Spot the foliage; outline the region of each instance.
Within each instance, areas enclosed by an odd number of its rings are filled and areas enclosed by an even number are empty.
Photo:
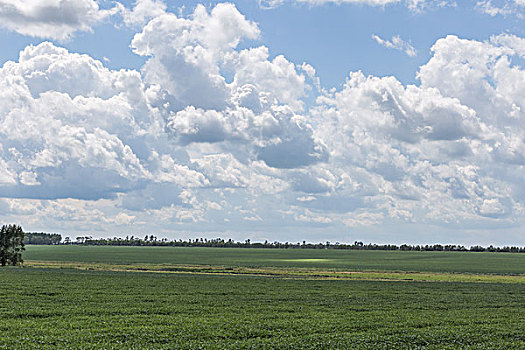
[[[24,242],[25,244],[44,245],[53,245],[60,244],[62,237],[60,234],[53,233],[35,232],[26,232]]]
[[[20,226],[14,225],[3,225],[0,230],[0,265],[5,266],[8,264],[15,266],[23,262],[22,255],[22,251],[25,251],[24,244],[24,232]]]

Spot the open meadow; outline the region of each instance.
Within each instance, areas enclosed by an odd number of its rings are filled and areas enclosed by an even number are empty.
[[[0,349],[198,349],[253,348],[308,349],[331,348],[380,349],[525,349],[525,255],[504,253],[416,252],[309,250],[143,247],[45,246],[27,246],[25,268],[0,268]]]

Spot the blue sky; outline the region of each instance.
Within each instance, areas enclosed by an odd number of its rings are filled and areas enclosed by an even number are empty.
[[[525,189],[525,70],[525,2],[521,0],[499,1],[375,0],[315,0],[212,2],[144,0],[132,1],[59,0],[40,1],[0,0],[0,96],[4,102],[0,110],[0,218],[23,225],[26,230],[107,236],[148,231],[169,238],[217,237],[256,240],[409,243],[511,244],[524,245]]]
[[[465,1],[446,6],[417,11],[411,10],[402,2],[383,6],[368,6],[364,4],[345,4],[329,3],[319,6],[300,4],[289,1],[272,9],[261,8],[256,0],[235,1],[236,7],[249,19],[258,23],[262,33],[256,43],[268,46],[272,55],[283,54],[294,62],[306,61],[315,67],[324,87],[328,88],[341,86],[350,71],[361,70],[366,73],[379,76],[394,75],[403,83],[415,83],[416,73],[420,65],[424,64],[430,58],[430,48],[436,40],[451,33],[467,39],[486,40],[492,35],[508,32],[520,36],[525,35],[523,20],[518,16],[503,15],[491,16],[481,11],[476,1]],[[118,24],[118,18],[103,21],[93,26],[94,32],[76,32],[72,38],[58,43],[74,52],[87,53],[98,59],[105,57],[112,59],[105,64],[112,69],[128,68],[139,69],[146,60],[129,51],[129,44],[136,30]],[[29,44],[37,44],[43,40],[38,37],[21,36],[4,29],[0,34],[3,42],[7,44],[0,54],[1,62],[17,59],[20,50]],[[411,42],[419,54],[415,57],[408,57],[403,52],[384,48],[371,38],[374,34],[387,39],[397,35]],[[200,1],[167,1],[168,11],[189,15]],[[101,9],[114,7],[114,1],[99,1]],[[203,2],[205,6],[211,7],[221,2]],[[132,7],[134,1],[121,1],[125,6]]]

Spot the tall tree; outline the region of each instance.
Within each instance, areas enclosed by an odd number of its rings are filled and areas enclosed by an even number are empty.
[[[1,266],[5,266],[8,264],[15,266],[23,262],[22,253],[25,249],[24,240],[24,232],[21,226],[13,225],[3,225],[0,230],[0,262]]]

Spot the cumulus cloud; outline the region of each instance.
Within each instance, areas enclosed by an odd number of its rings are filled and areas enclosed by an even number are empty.
[[[249,144],[253,145],[253,152],[257,155],[257,159],[264,161],[267,165],[277,168],[293,168],[310,165],[328,159],[328,153],[321,141],[315,138],[312,127],[306,122],[305,118],[285,110],[274,109],[257,115],[247,108],[229,109],[223,112],[219,112],[212,110],[205,110],[189,107],[184,110],[170,116],[167,125],[168,132],[182,144],[186,145],[192,143],[214,143],[225,142],[242,144],[246,150],[250,151]],[[222,145],[227,149],[229,145]]]
[[[96,0],[49,0],[45,1],[41,0],[0,0],[0,26],[19,33],[25,35],[36,37],[63,40],[70,38],[76,31],[90,31],[93,26],[116,12],[117,8],[109,9],[101,9]]]
[[[156,18],[149,22],[142,32],[137,34],[132,41],[133,51],[137,54],[151,57],[143,68],[143,73],[147,82],[161,85],[173,98],[173,109],[181,109],[188,105],[209,109],[222,109],[226,107],[230,89],[225,79],[220,73],[220,64],[225,54],[232,51],[243,38],[254,39],[258,37],[259,30],[256,24],[247,20],[232,4],[218,4],[209,14],[204,6],[198,5],[190,19],[180,18],[173,14],[167,14]]]
[[[296,66],[282,55],[277,56],[273,60],[269,60],[269,53],[267,47],[261,46],[261,47],[246,49],[239,52],[230,53],[227,57],[227,61],[226,66],[235,72],[233,84],[241,87],[247,84],[252,84],[258,90],[267,93],[266,99],[275,99],[280,102],[288,105],[296,110],[302,110],[303,104],[300,99],[306,96],[306,91],[311,87],[306,84],[306,79],[304,75],[298,73]],[[315,80],[315,73],[310,70],[307,73],[311,75]]]
[[[331,160],[352,178],[362,173],[368,174],[369,181],[358,180],[361,187],[367,186],[367,206],[372,210],[380,210],[392,218],[404,217],[413,221],[416,213],[418,220],[429,222],[472,222],[492,219],[513,221],[522,216],[523,199],[519,195],[523,180],[515,177],[525,164],[522,155],[525,132],[523,128],[523,98],[514,92],[522,89],[524,71],[520,67],[511,65],[511,56],[522,54],[520,38],[505,35],[494,37],[486,43],[451,36],[438,40],[432,48],[433,56],[419,71],[420,86],[405,86],[393,77],[367,77],[358,72],[351,74],[342,90],[320,99],[326,104],[315,112],[319,118],[327,118],[319,132],[331,151]],[[347,191],[343,187],[336,192],[339,196]]]
[[[273,57],[265,46],[251,45],[260,37],[260,29],[229,3],[209,9],[199,5],[187,18],[159,11],[132,40],[132,51],[149,59],[141,70],[113,70],[88,55],[77,54],[48,42],[24,48],[16,61],[6,62],[0,69],[0,211],[8,218],[25,217],[35,226],[45,221],[76,230],[149,225],[168,230],[174,225],[189,230],[225,230],[233,226],[240,230],[276,228],[329,227],[335,230],[395,223],[433,224],[451,227],[513,226],[523,222],[525,203],[525,148],[524,109],[525,71],[514,58],[525,56],[524,38],[503,33],[481,42],[449,36],[437,40],[431,50],[431,58],[419,69],[417,85],[405,85],[394,77],[375,77],[352,71],[341,89],[319,90],[314,66],[294,62],[281,55]],[[308,109],[303,101],[313,92],[318,94],[316,103]]]
[[[0,110],[0,124],[3,184],[0,189],[3,196],[42,198],[66,197],[95,199],[113,196],[117,193],[131,190],[145,181],[182,182],[175,174],[180,172],[192,182],[191,169],[169,163],[170,155],[162,145],[163,130],[161,113],[149,104],[147,91],[137,71],[112,71],[104,67],[102,63],[88,56],[71,53],[48,42],[35,46],[29,46],[21,52],[18,62],[7,62],[0,70],[0,93],[4,102]]]
[[[26,47],[16,61],[6,62],[0,70],[0,94],[4,102],[0,107],[0,196],[28,201],[55,201],[66,198],[84,201],[107,199],[128,211],[156,210],[184,222],[202,222],[206,208],[220,208],[211,202],[206,206],[182,196],[190,188],[241,188],[252,193],[278,193],[288,187],[280,170],[308,166],[328,159],[328,151],[317,137],[307,117],[296,113],[304,108],[301,100],[310,88],[301,70],[313,81],[316,71],[308,65],[297,66],[281,56],[271,59],[265,47],[241,50],[236,49],[242,38],[255,39],[260,34],[257,25],[247,20],[230,4],[221,4],[209,11],[199,5],[187,19],[163,13],[151,21],[133,40],[133,48],[138,54],[152,56],[141,72],[130,70],[110,70],[101,62],[87,55],[76,54],[48,42]],[[141,223],[134,213],[114,212],[103,220],[107,224]],[[233,79],[228,83],[222,74],[223,69],[231,70]],[[175,60],[181,64],[173,67],[169,60]],[[166,44],[166,36],[174,40]],[[166,70],[168,75],[156,74]]]
[[[465,105],[475,109],[486,121],[498,125],[514,125],[523,115],[524,101],[520,97],[515,89],[520,88],[523,82],[523,70],[518,66],[511,66],[511,57],[523,54],[522,48],[518,45],[521,41],[512,36],[504,35],[492,38],[490,42],[480,42],[472,40],[461,39],[455,36],[450,36],[438,40],[432,48],[434,54],[428,63],[422,66],[418,75],[423,87],[436,87],[443,95],[458,98]]]
[[[490,42],[494,45],[502,47],[507,47],[512,50],[513,53],[521,57],[525,57],[525,39],[515,35],[505,34],[501,34],[499,35],[495,35],[490,37]]]
[[[132,27],[140,27],[144,25],[151,19],[162,15],[166,13],[166,4],[161,0],[136,0],[133,4],[133,8],[129,9],[120,3],[116,3],[122,16],[125,25]]]
[[[407,55],[411,57],[416,57],[417,53],[416,49],[408,42],[403,40],[400,36],[393,36],[391,40],[386,40],[376,35],[372,35],[372,38],[379,44],[387,48],[398,50],[403,52]]]
[[[295,168],[326,160],[328,155],[321,142],[313,137],[313,130],[307,119],[297,114],[304,106],[302,99],[311,88],[306,78],[294,64],[281,55],[271,59],[267,48],[262,46],[240,50],[236,49],[242,39],[257,39],[260,33],[256,24],[248,20],[231,4],[219,4],[209,12],[202,6],[197,6],[190,18],[179,18],[172,14],[160,16],[151,21],[133,40],[132,45],[136,53],[151,57],[142,70],[147,83],[159,85],[166,92],[164,105],[171,112],[167,118],[166,129],[172,138],[180,144],[212,143],[223,149],[232,149],[231,143],[241,143],[248,154],[238,157],[250,157],[250,153],[270,166],[278,168]],[[233,79],[229,84],[223,75],[223,71],[231,72]],[[315,78],[315,71],[305,66],[311,78]]]

